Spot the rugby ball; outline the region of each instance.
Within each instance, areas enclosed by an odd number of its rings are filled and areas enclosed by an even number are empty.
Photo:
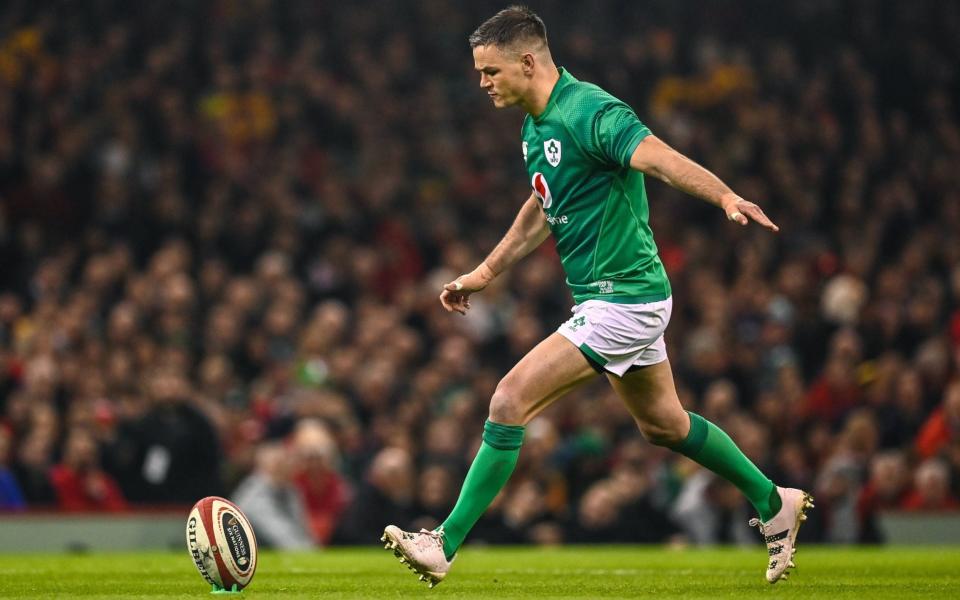
[[[222,589],[239,591],[249,585],[256,570],[258,553],[255,534],[248,519],[236,505],[221,497],[211,496],[202,499],[195,504],[190,512],[186,527],[186,538],[188,550],[196,568],[207,582]]]

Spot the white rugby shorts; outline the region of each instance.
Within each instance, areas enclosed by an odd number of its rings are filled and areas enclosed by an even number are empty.
[[[588,300],[573,307],[573,316],[556,330],[575,345],[585,354],[608,371],[622,377],[631,366],[646,366],[660,363],[667,359],[664,333],[672,313],[672,297],[662,301],[639,304],[618,304],[595,299]]]

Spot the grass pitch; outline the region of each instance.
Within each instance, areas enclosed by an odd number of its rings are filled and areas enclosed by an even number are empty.
[[[445,582],[430,591],[389,553],[380,549],[334,549],[298,554],[262,553],[256,575],[249,589],[238,595],[211,595],[185,552],[75,555],[0,555],[0,598],[163,598],[260,600],[265,599],[500,598],[768,598],[836,599],[845,598],[960,598],[960,546],[932,548],[832,548],[801,545],[790,580],[770,587],[763,578],[766,554],[760,546],[750,549],[677,550],[660,547],[465,548]]]

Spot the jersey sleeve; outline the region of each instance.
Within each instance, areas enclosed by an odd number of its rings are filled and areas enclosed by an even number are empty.
[[[594,121],[593,134],[593,139],[597,153],[610,163],[624,167],[628,167],[633,153],[641,141],[651,133],[648,127],[642,123],[631,108],[620,101],[606,106],[597,115]]]

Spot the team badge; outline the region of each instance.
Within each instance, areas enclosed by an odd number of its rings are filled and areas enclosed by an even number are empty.
[[[537,171],[533,176],[532,181],[532,185],[534,192],[540,200],[544,209],[549,208],[552,204],[552,196],[546,180],[543,174]]]
[[[544,151],[548,162],[551,166],[555,167],[559,165],[561,158],[561,141],[552,138],[544,142]]]
[[[527,161],[528,149],[528,144],[525,140],[522,143],[522,150],[523,158],[525,162]]]

